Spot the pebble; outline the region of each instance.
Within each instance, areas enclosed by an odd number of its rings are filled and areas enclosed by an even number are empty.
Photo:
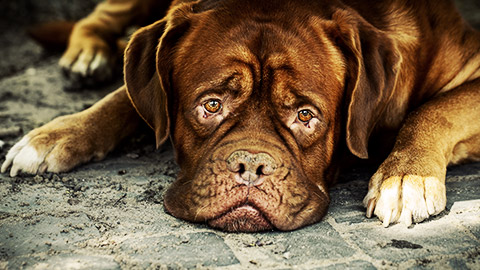
[[[128,158],[135,159],[139,158],[139,155],[134,153],[130,153],[126,155]]]
[[[22,131],[22,130],[20,127],[16,126],[12,127],[6,128],[0,128],[0,138],[9,137],[19,136]]]
[[[42,183],[44,181],[43,177],[39,175],[35,175],[33,179],[35,183]]]
[[[35,76],[37,73],[36,69],[32,67],[28,68],[27,68],[25,72],[26,75],[31,76]]]

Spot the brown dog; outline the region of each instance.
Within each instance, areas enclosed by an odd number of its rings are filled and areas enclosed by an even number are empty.
[[[173,2],[165,18],[137,31],[131,39],[125,54],[125,85],[84,112],[58,118],[28,134],[10,150],[2,167],[2,173],[10,167],[12,177],[21,171],[28,173],[63,172],[92,159],[102,159],[123,138],[132,133],[142,118],[155,132],[158,146],[171,136],[181,171],[165,196],[165,208],[176,217],[196,222],[208,222],[211,226],[231,231],[291,230],[319,221],[325,213],[329,202],[328,187],[333,183],[343,157],[350,152],[363,159],[391,151],[372,178],[364,201],[368,216],[377,215],[385,225],[395,222],[419,222],[444,210],[446,204],[445,177],[447,165],[480,158],[480,34],[468,26],[449,1],[381,1],[372,5],[367,1],[268,1],[201,0]],[[82,74],[108,74],[112,41],[130,24],[155,15],[164,16],[160,1],[111,0],[100,5],[93,14],[76,24],[67,51],[60,62],[62,66]]]

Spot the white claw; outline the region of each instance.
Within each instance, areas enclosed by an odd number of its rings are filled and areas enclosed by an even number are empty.
[[[389,211],[388,210],[384,218],[383,223],[383,227],[387,228],[389,226],[392,215],[392,210]]]
[[[428,199],[426,200],[427,210],[429,215],[434,215],[436,213],[435,208],[434,202],[432,200]]]
[[[10,177],[14,177],[17,176],[20,169],[17,165],[13,165],[10,172]]]
[[[39,167],[37,173],[37,174],[41,174],[45,173],[48,167],[46,163],[44,161]]]
[[[69,58],[68,60],[66,57],[62,57],[59,61],[59,66],[60,66],[67,69],[71,67],[72,63]]]
[[[3,163],[0,171],[1,173],[5,173],[7,169],[11,164],[11,159],[6,158],[6,159]]]
[[[373,199],[369,199],[368,201],[366,215],[367,218],[371,218],[375,208],[375,200]]]
[[[87,75],[88,69],[93,57],[90,53],[83,51],[85,52],[82,52],[77,60],[73,65],[71,69],[73,72],[81,74],[84,78]]]
[[[89,72],[90,76],[91,75],[98,69],[102,67],[107,65],[107,59],[103,54],[99,53],[97,53],[92,61],[90,65]]]
[[[411,226],[412,224],[412,211],[410,209],[404,208],[402,212],[404,224],[405,224],[407,228]]]

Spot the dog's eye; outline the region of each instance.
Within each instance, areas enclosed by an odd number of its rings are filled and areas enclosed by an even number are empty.
[[[215,113],[219,112],[222,107],[222,105],[220,101],[215,99],[211,99],[213,100],[208,100],[207,102],[203,104],[204,109],[209,113]]]
[[[314,116],[312,112],[309,110],[303,109],[305,110],[301,110],[298,112],[298,116],[297,116],[300,121],[304,123],[308,123]]]

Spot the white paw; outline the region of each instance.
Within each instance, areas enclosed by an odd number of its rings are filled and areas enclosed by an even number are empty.
[[[1,170],[2,173],[5,173],[10,166],[12,165],[10,172],[10,176],[13,177],[17,175],[21,171],[32,174],[36,174],[38,171],[44,160],[45,155],[41,154],[30,145],[28,144],[31,139],[27,136],[26,136],[16,144],[14,146],[6,155],[6,159],[2,165]]]
[[[6,156],[6,158],[1,168],[1,172],[4,173],[10,168],[10,174],[13,178],[21,172],[31,174],[41,174],[48,171],[56,173],[69,171],[76,166],[94,159],[98,160],[102,159],[111,148],[107,145],[100,143],[98,137],[90,132],[92,130],[85,129],[85,125],[81,114],[60,117],[43,126],[31,131],[12,147]]]
[[[93,36],[85,36],[81,34],[76,34],[76,38],[70,43],[67,49],[59,61],[59,64],[68,76],[72,79],[79,80],[83,80],[87,79],[99,82],[105,81],[109,79],[113,76],[113,72],[115,57],[107,43],[99,37]]]
[[[76,76],[82,78],[93,78],[97,81],[103,81],[107,80],[111,78],[113,74],[112,65],[111,67],[109,56],[101,52],[97,52],[96,54],[91,54],[87,52],[83,52],[73,61],[69,58],[62,57],[59,62],[59,65],[68,73],[70,73],[69,76]]]
[[[1,168],[1,172],[4,173],[11,167],[10,172],[10,177],[15,177],[21,172],[29,174],[42,174],[47,171],[56,172],[64,171],[60,162],[57,162],[56,151],[54,151],[56,144],[46,145],[39,145],[35,146],[28,134],[12,147],[12,148],[7,154],[4,162]]]
[[[99,52],[95,53],[87,52],[81,52],[76,60],[75,58],[72,62],[72,58],[63,57],[60,59],[59,64],[62,68],[71,72],[79,74],[83,77],[92,76],[97,76],[100,78],[109,78],[112,74],[112,69],[109,63],[109,57],[105,53]]]
[[[367,217],[371,217],[373,213],[383,221],[383,226],[386,227],[392,223],[399,222],[404,223],[407,227],[411,226],[413,222],[417,223],[422,221],[431,216],[436,215],[445,209],[446,203],[446,191],[444,181],[432,176],[425,177],[416,175],[408,175],[384,177],[384,174],[377,172],[370,181],[369,190],[364,200],[364,204],[367,209]]]

